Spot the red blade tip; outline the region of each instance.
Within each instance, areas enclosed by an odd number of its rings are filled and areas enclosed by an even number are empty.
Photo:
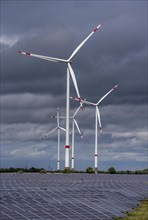
[[[81,98],[79,97],[78,96],[78,101],[81,102]]]

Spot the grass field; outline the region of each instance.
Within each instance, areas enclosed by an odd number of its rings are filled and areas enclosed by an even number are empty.
[[[134,209],[133,212],[123,212],[128,215],[126,216],[128,217],[122,218],[115,218],[115,220],[148,220],[148,200],[144,201],[142,201],[142,203],[137,206],[138,207]]]

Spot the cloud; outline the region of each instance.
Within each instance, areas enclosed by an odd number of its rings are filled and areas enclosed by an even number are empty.
[[[138,131],[140,132],[136,131],[137,132],[133,131],[135,132],[129,132],[119,133],[121,132],[116,133],[112,133],[112,137],[115,138],[129,138],[136,137],[141,139],[145,141],[147,140],[147,132],[145,131]]]
[[[14,35],[10,36],[9,36],[4,35],[0,37],[0,43],[2,48],[5,47],[11,48],[12,47],[19,41],[19,37]]]
[[[145,162],[146,164],[147,159],[147,155],[145,154],[134,152],[125,152],[117,153],[119,152],[109,153],[108,154],[105,152],[102,153],[104,154],[100,156],[100,160],[103,161],[111,161],[109,160],[115,161],[119,161],[121,162],[125,160],[125,161],[132,160],[130,161]],[[130,170],[130,165],[129,168]]]
[[[38,158],[45,158],[46,154],[47,154],[47,150],[41,150],[40,148],[40,150],[35,147],[37,146],[33,146],[27,149],[23,148],[25,149],[21,148],[23,149],[16,149],[11,151],[10,154],[11,156],[12,154],[12,156],[17,158],[18,157],[22,158],[23,157],[27,157],[31,159]],[[28,156],[28,152],[29,150],[29,154]]]

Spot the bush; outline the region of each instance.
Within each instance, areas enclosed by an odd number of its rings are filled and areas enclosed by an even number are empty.
[[[116,171],[114,167],[110,167],[108,170],[109,173],[111,174],[115,174],[116,172]]]
[[[95,172],[92,167],[88,167],[86,170],[86,173],[95,173]]]
[[[44,169],[42,169],[38,172],[41,174],[46,174],[48,172]]]
[[[23,174],[23,171],[22,170],[18,170],[17,173],[22,174]]]

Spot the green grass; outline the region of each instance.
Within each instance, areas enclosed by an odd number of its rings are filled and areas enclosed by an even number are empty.
[[[148,220],[148,200],[144,200],[146,201],[142,201],[142,203],[137,206],[138,207],[132,210],[134,211],[130,212],[124,212],[124,214],[127,214],[127,217],[120,218],[116,218],[113,220]]]

